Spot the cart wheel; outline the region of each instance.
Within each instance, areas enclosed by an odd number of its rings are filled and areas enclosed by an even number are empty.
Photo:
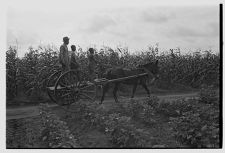
[[[55,92],[54,90],[55,97],[57,100],[57,104],[60,105],[69,105],[80,100],[80,99],[84,100],[86,99],[90,101],[94,101],[95,99],[96,92],[96,88],[94,84],[86,80],[86,76],[82,72],[78,71],[70,70],[72,71],[68,71],[61,75],[58,79],[55,86]]]
[[[47,93],[50,98],[53,102],[56,102],[56,99],[54,93],[54,91],[55,87],[54,89],[57,80],[61,74],[61,71],[57,71],[55,72],[51,75],[50,76],[47,81],[47,87],[46,85],[47,89]]]

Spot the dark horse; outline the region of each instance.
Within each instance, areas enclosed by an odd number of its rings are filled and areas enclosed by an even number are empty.
[[[134,78],[128,79],[121,81],[112,82],[115,86],[114,85],[113,95],[116,103],[117,102],[118,102],[117,94],[117,90],[118,90],[120,84],[133,85],[133,88],[131,98],[133,98],[138,84],[142,85],[142,86],[146,91],[148,95],[149,96],[150,96],[150,92],[146,84],[147,80],[151,78],[148,77],[151,73],[151,75],[155,81],[156,78],[158,78],[158,60],[155,62],[151,62],[143,65],[139,65],[138,68],[134,69],[116,68],[112,68],[107,71],[104,75],[105,78],[110,80],[115,79],[131,76],[137,75],[139,74],[148,73],[149,75],[141,76]],[[104,101],[105,93],[108,91],[109,87],[109,83],[107,83],[103,88],[103,92],[100,104]]]

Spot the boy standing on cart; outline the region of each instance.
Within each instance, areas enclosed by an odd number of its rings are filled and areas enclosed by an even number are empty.
[[[73,70],[79,71],[80,66],[79,65],[76,60],[75,51],[76,53],[76,46],[75,45],[71,45],[71,51],[72,49],[71,57],[70,68]]]
[[[75,45],[71,45],[71,50],[72,50],[70,62],[70,66],[71,70],[73,70],[77,71],[77,72],[78,76],[77,74],[79,81],[80,79],[80,67],[76,60],[75,52],[76,50],[76,46]]]

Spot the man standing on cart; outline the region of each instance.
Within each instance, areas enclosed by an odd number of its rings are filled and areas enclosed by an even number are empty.
[[[70,70],[70,59],[67,45],[69,44],[69,39],[68,37],[64,37],[63,40],[64,43],[60,46],[59,61],[59,62],[62,66],[62,72],[64,72]]]

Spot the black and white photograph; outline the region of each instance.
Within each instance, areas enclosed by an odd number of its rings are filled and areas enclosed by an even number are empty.
[[[6,24],[5,28],[6,34],[6,49],[2,52],[5,62],[4,67],[5,89],[5,112],[6,120],[2,120],[5,124],[5,149],[95,149],[221,149],[223,129],[222,116],[222,66],[223,46],[222,27],[223,3],[209,3],[205,2],[198,3],[183,1],[179,3],[175,2],[138,0],[9,0],[5,8]]]

